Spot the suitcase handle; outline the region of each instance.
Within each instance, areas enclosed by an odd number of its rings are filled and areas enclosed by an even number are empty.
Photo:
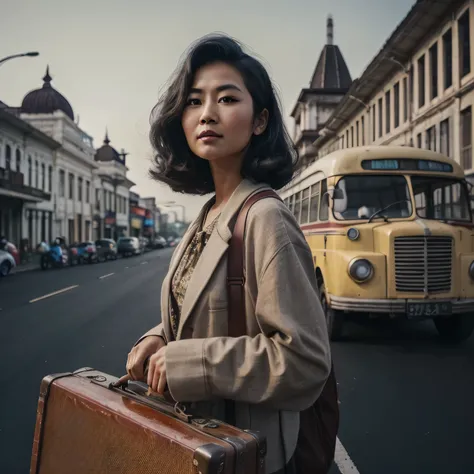
[[[132,381],[126,381],[119,384],[115,383],[109,383],[109,389],[126,393],[128,397],[151,406],[156,409],[170,413],[176,416],[180,419],[188,423],[192,420],[193,416],[186,413],[186,406],[174,401],[168,391],[164,396],[155,393],[151,394],[149,392],[144,386]]]

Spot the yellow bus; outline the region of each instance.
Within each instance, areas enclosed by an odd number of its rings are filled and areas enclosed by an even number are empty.
[[[345,320],[352,315],[376,317],[401,317],[413,320],[432,319],[441,338],[454,342],[460,342],[468,338],[474,330],[474,235],[468,186],[462,168],[453,160],[434,152],[402,146],[374,146],[339,150],[320,159],[301,172],[280,193],[302,228],[311,249],[322,303],[326,313],[329,334],[332,340],[338,340],[343,334]]]

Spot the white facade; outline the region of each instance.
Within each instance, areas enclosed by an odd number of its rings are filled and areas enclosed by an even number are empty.
[[[57,236],[64,236],[69,243],[78,242],[92,239],[92,232],[93,210],[95,196],[94,187],[94,172],[99,168],[94,159],[95,152],[92,139],[84,132],[64,113],[58,110],[51,114],[21,114],[21,118],[61,143],[62,147],[57,151],[53,174],[53,196],[54,220],[53,233]]]
[[[415,5],[368,67],[354,84],[326,124],[323,136],[314,142],[319,158],[337,149],[368,145],[404,145],[440,151],[461,164],[467,174],[474,173],[472,153],[473,132],[472,111],[474,103],[474,0],[467,1],[460,5],[450,1],[440,2],[424,0]],[[422,18],[434,22],[430,26]],[[416,49],[410,48],[410,44],[416,44]],[[395,48],[399,53],[398,58],[394,53]],[[424,28],[412,26],[424,24]],[[436,20],[437,15],[443,21]]]
[[[60,144],[50,138],[7,111],[2,110],[0,120],[0,167],[4,180],[0,185],[0,232],[19,247],[22,239],[28,239],[28,246],[33,249],[43,240],[50,240],[54,231],[53,223],[54,203],[53,197],[54,181],[54,165]]]
[[[98,169],[94,172],[95,200],[94,238],[112,238],[129,235],[130,231],[129,201],[130,193],[130,189],[134,184],[126,176],[128,169],[124,164],[117,161],[109,161],[103,162],[97,161]]]

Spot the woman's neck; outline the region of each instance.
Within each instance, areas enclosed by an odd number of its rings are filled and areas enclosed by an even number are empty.
[[[225,166],[217,162],[211,163],[211,170],[215,187],[215,195],[216,197],[214,207],[219,208],[227,202],[242,180],[241,171],[241,160],[232,160],[233,162],[231,166],[229,166],[229,159],[224,164]]]

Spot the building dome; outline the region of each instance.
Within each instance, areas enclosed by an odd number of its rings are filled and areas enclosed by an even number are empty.
[[[96,152],[95,157],[95,161],[105,162],[112,161],[117,161],[124,164],[125,158],[124,160],[124,155],[120,154],[117,150],[110,145],[110,142],[107,131],[105,137],[103,144]]]
[[[63,111],[67,116],[74,120],[74,114],[71,106],[66,98],[51,86],[52,77],[49,74],[49,65],[46,70],[46,74],[43,78],[44,83],[42,88],[34,90],[28,93],[23,100],[21,108],[23,113],[32,114],[49,114],[59,110]]]

